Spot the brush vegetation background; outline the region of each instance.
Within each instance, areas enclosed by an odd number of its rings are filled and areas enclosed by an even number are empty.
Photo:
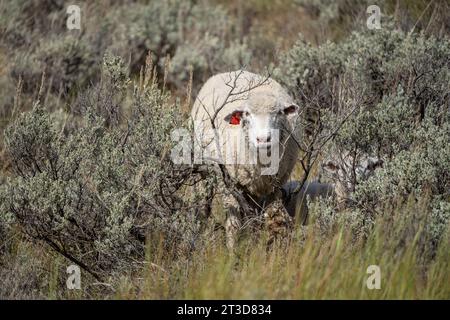
[[[445,1],[379,1],[382,29],[370,31],[365,27],[368,1],[282,0],[272,1],[111,1],[81,2],[82,31],[66,30],[65,1],[0,1],[0,298],[427,298],[450,299],[450,238],[448,229],[450,217],[450,5]],[[191,101],[205,79],[215,73],[243,67],[258,72],[268,70],[293,93],[300,105],[320,116],[316,131],[335,127],[337,116],[354,110],[323,151],[324,156],[344,152],[377,156],[385,162],[369,179],[347,181],[353,189],[345,208],[337,208],[330,200],[310,203],[311,221],[307,227],[297,226],[289,242],[266,251],[264,231],[245,232],[236,256],[229,256],[224,245],[220,202],[209,206],[209,188],[188,189],[199,183],[214,186],[219,178],[212,172],[173,165],[170,160],[171,130],[186,125]],[[66,267],[74,262],[82,267],[82,290],[66,289]],[[382,275],[381,290],[368,290],[365,284],[367,266],[380,265]],[[301,176],[301,169],[297,168],[293,176]],[[204,217],[212,209],[213,219]]]

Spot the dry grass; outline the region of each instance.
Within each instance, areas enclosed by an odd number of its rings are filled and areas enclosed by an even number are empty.
[[[303,240],[299,233],[288,246],[279,245],[270,251],[266,250],[264,238],[245,240],[240,246],[239,258],[229,255],[223,246],[212,246],[195,253],[191,260],[183,263],[176,263],[164,260],[162,253],[153,258],[149,257],[153,264],[144,272],[141,284],[137,286],[130,283],[129,279],[124,279],[113,298],[138,299],[333,299],[450,299],[450,277],[448,273],[450,261],[449,239],[444,239],[434,260],[428,266],[421,262],[418,242],[420,231],[414,236],[414,241],[401,250],[395,245],[399,240],[393,234],[402,234],[401,229],[391,233],[386,232],[390,218],[379,222],[371,237],[364,243],[354,243],[348,231],[340,229],[332,236],[325,239],[321,238],[311,230]],[[369,265],[378,265],[381,270],[381,290],[369,290],[366,285],[367,275],[366,270]]]
[[[420,244],[421,230],[420,226],[405,239],[407,225],[393,221],[405,219],[405,215],[418,213],[419,207],[408,205],[386,213],[376,224],[375,228],[367,240],[356,241],[347,229],[339,227],[330,235],[324,237],[317,232],[314,223],[305,229],[297,229],[289,245],[280,244],[267,251],[264,235],[242,239],[237,256],[230,255],[221,241],[214,241],[208,246],[195,251],[189,259],[183,261],[160,247],[148,246],[146,260],[140,273],[123,277],[111,287],[97,284],[82,273],[82,290],[66,290],[65,285],[65,268],[71,263],[50,256],[37,246],[17,239],[8,261],[15,264],[14,274],[3,275],[4,284],[11,287],[3,287],[2,298],[44,298],[147,299],[450,299],[450,252],[448,231],[433,260],[422,259],[424,254]],[[381,289],[369,290],[366,285],[367,269],[371,265],[378,265],[381,270]],[[406,239],[410,239],[407,245],[399,246]]]

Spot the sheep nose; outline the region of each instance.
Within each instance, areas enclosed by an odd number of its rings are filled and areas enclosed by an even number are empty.
[[[256,138],[258,139],[256,139],[258,143],[264,143],[271,142],[271,136],[272,135],[268,134],[264,136],[260,136]]]

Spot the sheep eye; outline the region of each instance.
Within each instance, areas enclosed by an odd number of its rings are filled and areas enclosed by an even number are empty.
[[[245,112],[245,116],[247,117],[251,114],[249,112]]]
[[[291,114],[297,111],[297,107],[295,105],[291,105],[293,106],[290,106],[286,108],[283,110],[284,114],[289,115],[287,114]]]

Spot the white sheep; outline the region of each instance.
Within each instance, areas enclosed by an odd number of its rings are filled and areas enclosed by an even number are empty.
[[[223,163],[232,178],[248,189],[252,198],[258,205],[262,206],[281,193],[281,187],[288,179],[297,159],[299,150],[298,143],[297,119],[299,114],[299,108],[281,85],[271,78],[240,70],[216,75],[210,78],[201,89],[195,101],[191,114],[194,124],[196,142],[203,154],[201,157],[196,156],[196,163],[206,161]],[[240,217],[240,209],[237,200],[225,191],[222,196],[222,202],[225,207],[227,215],[226,228],[228,246],[233,247],[236,239],[237,233],[241,226]]]
[[[376,156],[372,156],[362,152],[357,153],[346,151],[341,151],[333,154],[322,163],[323,175],[333,182],[335,192],[338,205],[342,207],[350,200],[352,194],[355,190],[356,186],[363,181],[367,180],[377,169],[383,166],[384,162],[382,159]]]
[[[307,182],[300,188],[300,181],[290,181],[283,186],[283,194],[284,192],[283,203],[286,210],[291,217],[295,217],[298,224],[305,224],[308,216],[308,209],[307,198],[313,201],[320,197],[325,198],[332,197],[339,208],[344,208],[351,197],[351,193],[355,190],[356,184],[366,180],[373,174],[376,169],[383,166],[383,160],[377,157],[361,154],[354,155],[348,152],[341,152],[343,153],[334,154],[322,163],[323,174],[329,178],[334,183]]]

